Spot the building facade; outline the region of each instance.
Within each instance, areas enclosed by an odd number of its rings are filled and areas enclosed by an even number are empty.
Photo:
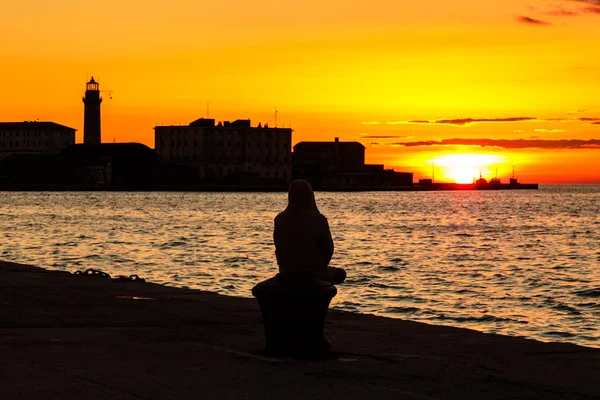
[[[52,122],[0,122],[0,160],[14,154],[56,154],[66,147],[75,143],[75,129]]]
[[[241,120],[220,122],[216,124],[214,119],[201,118],[185,126],[155,126],[155,150],[159,155],[162,162],[186,165],[195,169],[201,178],[207,180],[222,180],[226,178],[258,178],[264,180],[273,180],[289,182],[291,178],[291,142],[292,128],[273,128],[259,125],[253,127],[250,120]]]
[[[307,179],[316,190],[380,190],[384,188],[396,187],[396,188],[412,186],[413,173],[403,173],[385,169],[383,164],[365,164],[365,146],[358,142],[340,142],[337,137],[333,142],[300,142],[294,146],[293,161],[294,179]]]
[[[334,142],[300,142],[294,146],[294,162],[296,166],[303,168],[317,167],[324,171],[328,171],[333,173],[354,172],[360,172],[364,168],[365,162],[365,146],[358,142],[340,142],[339,138],[335,138]]]

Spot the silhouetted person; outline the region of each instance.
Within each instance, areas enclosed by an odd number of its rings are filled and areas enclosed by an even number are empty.
[[[276,251],[276,256],[279,267],[280,274],[287,277],[300,276],[315,276],[322,280],[335,284],[342,283],[346,277],[346,270],[328,266],[334,251],[334,246],[327,218],[319,212],[311,185],[306,180],[294,180],[290,186],[288,196],[288,207],[274,219],[274,240]]]

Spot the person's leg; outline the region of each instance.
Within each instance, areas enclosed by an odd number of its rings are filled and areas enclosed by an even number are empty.
[[[346,279],[347,275],[345,270],[341,268],[331,267],[327,267],[328,271],[327,272],[327,277],[326,281],[327,281],[335,285],[338,284],[342,283]]]

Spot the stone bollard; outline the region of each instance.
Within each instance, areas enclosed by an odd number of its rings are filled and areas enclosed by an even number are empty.
[[[257,299],[261,311],[265,333],[266,354],[277,356],[288,356],[306,358],[318,358],[329,344],[324,337],[324,324],[328,308],[331,300],[337,293],[337,289],[330,283],[322,281],[312,277],[287,277],[279,274],[274,277],[259,283],[252,289],[252,293]]]

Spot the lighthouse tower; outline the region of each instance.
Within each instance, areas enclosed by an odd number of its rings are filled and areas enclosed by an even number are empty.
[[[84,144],[101,144],[101,126],[100,107],[102,100],[100,96],[99,84],[92,78],[86,85],[85,97],[83,97],[84,107]]]

